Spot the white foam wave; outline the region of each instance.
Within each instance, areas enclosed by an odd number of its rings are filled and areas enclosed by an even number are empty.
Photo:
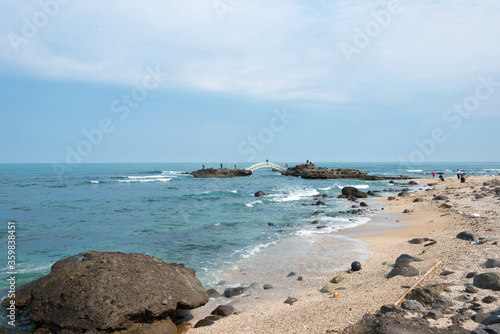
[[[258,200],[250,203],[246,203],[245,206],[250,207],[252,207],[256,204],[260,204],[264,203],[260,200]]]
[[[165,178],[165,175],[149,175],[147,176],[128,176],[129,179],[150,179],[161,178]]]
[[[93,184],[99,184],[100,182],[95,180],[91,180],[90,183]]]
[[[368,217],[357,217],[353,218],[339,217],[321,217],[317,226],[326,226],[320,229],[306,229],[297,231],[296,234],[297,236],[306,237],[316,234],[321,234],[335,232],[345,229],[354,227],[365,224],[372,219]]]
[[[311,197],[317,195],[319,195],[319,193],[316,189],[306,188],[304,189],[292,189],[287,192],[288,193],[282,194],[274,194],[270,195],[270,197],[274,197],[273,200],[275,202],[283,202],[296,201],[306,197]]]
[[[405,170],[408,172],[421,172],[424,170],[419,169],[417,170]]]
[[[268,247],[277,243],[277,241],[275,241],[268,243],[264,244],[260,244],[253,246],[251,246],[241,251],[236,251],[237,253],[239,252],[243,253],[241,257],[247,259],[245,258],[250,258],[250,257],[255,255],[260,252],[264,249]]]
[[[321,188],[317,188],[320,190],[326,191],[332,189],[333,186],[329,186],[331,187]]]
[[[116,180],[119,182],[124,183],[141,182],[167,182],[171,180],[171,178],[167,178],[163,177],[163,178],[143,179],[139,179],[123,180]]]

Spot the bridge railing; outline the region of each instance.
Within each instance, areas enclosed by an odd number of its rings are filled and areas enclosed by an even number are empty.
[[[258,169],[263,168],[273,168],[280,171],[280,172],[285,173],[287,169],[288,168],[286,168],[270,162],[262,162],[253,165],[245,169],[252,171],[252,172]]]

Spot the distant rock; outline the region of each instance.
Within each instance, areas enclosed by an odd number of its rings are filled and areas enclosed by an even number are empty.
[[[58,261],[52,267],[50,273],[34,282],[20,287],[19,293],[31,295],[27,305],[31,308],[30,317],[33,322],[59,331],[63,328],[70,332],[109,332],[131,328],[138,325],[144,327],[156,321],[168,320],[169,315],[179,308],[192,309],[208,303],[208,296],[200,281],[195,278],[195,271],[180,264],[168,264],[157,258],[143,254],[99,252],[91,251]],[[153,325],[163,327],[161,323]]]
[[[203,169],[191,172],[190,175],[196,178],[222,178],[241,177],[253,175],[251,171],[246,169],[233,169],[223,168],[219,169],[209,168],[207,169]]]
[[[353,169],[340,168],[336,169],[330,169],[321,167],[317,167],[311,163],[312,164],[301,165],[297,165],[293,167],[288,168],[284,175],[291,176],[300,177],[306,179],[349,179],[372,180],[402,179],[409,179],[406,177],[384,177],[369,175],[364,171]]]
[[[266,192],[261,191],[257,191],[254,195],[255,197],[259,197],[266,196],[269,194],[264,193]]]

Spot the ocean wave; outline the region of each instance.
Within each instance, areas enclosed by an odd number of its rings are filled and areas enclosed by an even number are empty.
[[[368,217],[354,217],[350,218],[342,217],[330,217],[326,216],[319,219],[317,226],[326,226],[319,229],[318,228],[312,229],[304,229],[300,230],[295,233],[297,236],[301,236],[305,237],[310,236],[314,234],[322,234],[334,232],[337,232],[341,230],[354,227],[368,223],[372,219]]]
[[[417,173],[422,172],[424,171],[420,169],[418,170],[405,170],[408,172],[412,172]]]
[[[277,202],[284,202],[295,201],[300,200],[307,197],[311,197],[317,195],[319,195],[319,192],[315,189],[309,188],[306,188],[302,189],[291,189],[286,192],[288,193],[274,194],[270,194],[269,197],[273,197],[272,201]]]
[[[264,203],[260,200],[258,200],[253,202],[247,203],[244,205],[248,207],[252,207],[256,204],[260,204]]]
[[[326,190],[331,190],[334,186],[329,186],[331,187],[322,188],[318,188],[319,190],[328,191]]]
[[[241,257],[246,259],[257,254],[266,248],[277,243],[279,241],[277,240],[268,243],[264,243],[256,245],[250,246],[242,250],[238,250],[234,252],[236,253],[242,253]]]
[[[99,184],[100,182],[95,180],[91,180],[90,183],[93,184]]]
[[[171,180],[171,178],[167,178],[163,177],[162,178],[158,178],[140,179],[120,180],[117,180],[118,182],[123,183],[142,182],[167,182]]]
[[[52,264],[49,265],[41,266],[40,267],[30,266],[24,268],[22,267],[17,267],[16,269],[16,273],[20,274],[33,273],[44,273],[50,271]],[[8,267],[0,269],[0,274],[6,274],[11,271]]]

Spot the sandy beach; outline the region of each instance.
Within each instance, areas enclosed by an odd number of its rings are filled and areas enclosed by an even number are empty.
[[[346,269],[331,273],[331,277],[322,281],[313,288],[297,295],[290,295],[283,291],[281,301],[263,302],[246,310],[218,320],[211,326],[189,329],[191,333],[335,333],[360,320],[367,313],[376,313],[382,305],[392,304],[427,271],[437,263],[443,261],[421,284],[423,286],[440,283],[448,284],[448,289],[442,294],[453,301],[453,311],[470,305],[470,299],[475,298],[480,301],[487,296],[494,296],[498,300],[489,304],[481,304],[484,313],[498,309],[500,293],[496,291],[481,289],[467,300],[458,297],[464,294],[465,284],[472,284],[472,278],[466,278],[467,274],[473,272],[479,273],[490,272],[500,274],[500,268],[485,268],[486,259],[500,259],[498,244],[493,238],[500,236],[499,217],[500,198],[495,190],[500,188],[500,176],[470,176],[465,183],[460,183],[456,177],[446,178],[443,183],[438,179],[424,179],[418,180],[421,191],[382,199],[385,204],[384,210],[364,227],[341,231],[340,234],[356,238],[365,243],[372,256],[363,262],[361,271],[348,273]],[[400,254],[408,254],[424,260],[410,263],[420,273],[413,277],[397,276],[389,279],[385,278]],[[260,287],[258,291],[231,298],[212,301],[214,305],[231,304],[238,311],[238,299],[251,298],[266,292]],[[479,238],[492,238],[488,242],[480,243],[458,239],[457,235],[463,231],[469,231],[477,234]],[[438,320],[428,320],[431,326],[445,328],[452,324],[451,318],[456,312]],[[472,320],[467,320],[460,324],[464,329],[473,330],[479,325]],[[325,285],[329,285],[339,294],[319,292]],[[429,238],[426,242],[418,244],[408,243],[412,238]],[[343,277],[340,283],[329,283],[330,279],[337,276]],[[292,305],[283,302],[292,296],[298,300]],[[289,285],[302,283],[293,277]],[[437,195],[447,196],[442,200],[434,200]],[[386,231],[391,224],[397,229]],[[378,227],[383,228],[384,232],[378,234]],[[428,190],[427,183],[435,183]],[[440,275],[446,271],[453,272],[447,275]]]

